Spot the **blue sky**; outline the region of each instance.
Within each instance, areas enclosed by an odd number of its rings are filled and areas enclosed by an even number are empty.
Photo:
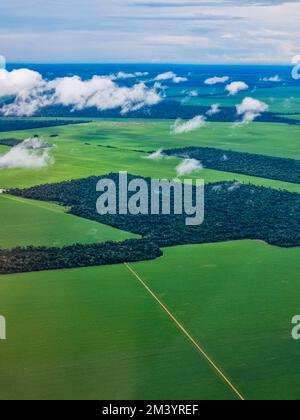
[[[299,25],[300,7],[300,0],[289,1],[277,0],[115,0],[51,0],[47,2],[43,0],[0,0],[0,54],[5,55],[8,61],[29,62],[148,62],[177,63],[213,63],[226,64],[236,63],[245,64],[249,63],[290,64],[292,57],[300,54],[300,29]]]

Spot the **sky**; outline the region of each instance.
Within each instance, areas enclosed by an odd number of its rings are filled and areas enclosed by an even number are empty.
[[[0,0],[0,55],[4,55],[9,62],[57,62],[180,63],[214,64],[290,64],[293,56],[300,54],[300,28],[299,24],[300,8],[300,0],[138,0],[48,0]]]

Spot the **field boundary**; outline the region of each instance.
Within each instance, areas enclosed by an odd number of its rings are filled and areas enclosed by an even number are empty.
[[[245,401],[245,397],[241,393],[233,384],[230,380],[217,365],[207,353],[193,338],[184,327],[170,311],[160,300],[156,295],[151,289],[128,263],[124,263],[125,266],[129,271],[139,282],[148,292],[161,307],[168,315],[179,328],[188,339],[198,351],[202,355],[217,374],[229,387],[234,393],[241,401]]]

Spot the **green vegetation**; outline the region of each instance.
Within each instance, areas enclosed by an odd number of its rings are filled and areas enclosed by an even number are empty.
[[[300,292],[299,271],[300,248],[290,249],[280,249],[256,242],[245,241],[228,243],[188,246],[166,249],[164,258],[151,262],[134,264],[133,267],[198,342],[202,344],[211,357],[219,364],[247,399],[263,399],[280,400],[299,399],[300,370],[299,357],[299,343],[291,338],[292,317],[299,312],[299,296]]]
[[[48,127],[58,126],[72,124],[78,124],[78,121],[73,120],[53,119],[46,119],[14,118],[10,118],[4,117],[6,118],[0,118],[0,132],[6,132],[20,130],[24,130],[41,128]]]
[[[51,203],[39,202],[18,197],[9,196],[5,194],[0,194],[0,219],[3,221],[0,226],[0,248],[13,248],[19,246],[25,247],[30,245],[39,246],[60,247],[66,245],[70,245],[78,242],[83,244],[104,242],[113,240],[120,241],[134,237],[132,234],[115,229],[108,226],[66,214],[64,208]]]
[[[99,194],[95,189],[101,177],[90,177],[88,178],[55,184],[47,184],[26,189],[20,189],[8,190],[11,194],[22,197],[39,200],[52,201],[68,207],[71,214],[103,223],[124,230],[141,235],[160,246],[171,246],[183,244],[222,242],[228,240],[251,239],[264,240],[270,244],[285,247],[300,246],[300,195],[268,188],[258,187],[236,183],[206,184],[205,189],[205,214],[204,223],[191,226],[186,226],[186,219],[189,215],[174,215],[174,210],[168,215],[163,215],[160,204],[160,215],[151,215],[151,178],[143,179],[147,182],[148,190],[148,214],[130,215],[113,214],[99,215],[96,210],[96,204]],[[111,179],[116,187],[117,197],[119,197],[119,174],[110,174],[103,177]],[[165,192],[161,189],[161,202],[166,194],[166,200],[170,199]],[[128,175],[128,182],[134,179],[134,176]],[[128,193],[129,200],[135,193]],[[170,194],[172,199],[174,202],[174,194]],[[197,194],[194,188],[193,197]],[[201,218],[201,214],[193,215]],[[174,209],[174,204],[170,207]]]
[[[105,267],[2,276],[0,280],[1,314],[5,315],[8,323],[8,340],[0,343],[0,399],[146,399],[235,399],[232,393],[158,306],[135,280],[124,266]]]
[[[199,160],[207,168],[230,172],[246,174],[247,175],[295,183],[300,183],[300,160],[278,158],[255,154],[227,151],[221,149],[197,147],[187,147],[180,149],[170,149],[164,152],[169,156],[173,156],[185,158],[187,157]]]
[[[39,271],[64,269],[69,268],[86,267],[124,263],[154,259],[162,256],[162,252],[157,245],[146,240],[140,239],[141,240],[132,239],[121,242],[109,242],[94,244],[77,244],[66,246],[62,248],[36,247],[31,246],[26,248],[16,248],[12,250],[0,250],[0,274],[8,274]]]
[[[161,148],[168,149],[190,146],[213,147],[229,150],[262,154],[273,156],[300,159],[300,154],[298,144],[299,128],[295,126],[287,126],[280,124],[273,124],[255,123],[239,129],[232,129],[229,123],[212,123],[200,130],[182,135],[174,135],[170,134],[171,121],[157,122],[127,120],[123,121],[114,120],[110,121],[98,120],[92,123],[40,129],[39,133],[45,142],[54,144],[58,146],[51,151],[55,158],[55,164],[41,170],[13,169],[0,170],[1,183],[0,188],[27,187],[41,184],[57,182],[96,175],[102,175],[110,172],[127,171],[133,174],[158,178],[166,178],[173,179],[176,174],[175,168],[181,160],[175,159],[159,161],[146,160],[147,152]],[[289,183],[206,169],[190,177],[193,178],[201,176],[207,182],[233,181],[235,180],[256,185],[288,190],[292,192],[300,192],[300,186]],[[31,137],[36,133],[35,129],[11,133],[14,138],[21,139]],[[7,138],[7,133],[0,134],[0,138]],[[111,150],[111,146],[119,148]],[[50,137],[58,134],[57,138]],[[109,148],[98,146],[110,146]],[[145,152],[136,152],[140,150]]]
[[[0,276],[0,313],[7,318],[8,339],[0,344],[0,399],[115,399],[231,399],[235,397],[152,298],[123,265]],[[221,368],[247,399],[299,399],[300,372],[299,343],[291,339],[291,319],[299,310],[299,248],[283,249],[252,241],[241,241],[215,244],[181,246],[164,249],[165,256],[154,261],[133,264],[135,269]],[[55,158],[55,165],[39,170],[0,170],[0,188],[23,188],[43,184],[102,175],[123,170],[142,176],[174,178],[179,159],[173,158],[156,161],[144,159],[149,151],[185,147],[210,147],[300,160],[299,127],[285,124],[255,123],[235,130],[230,123],[210,123],[201,130],[177,136],[169,134],[173,121],[95,120],[91,123],[34,129],[0,134],[0,140],[11,137],[21,140],[39,134],[45,142],[57,145],[51,151]],[[0,226],[0,247],[32,246],[67,246],[74,242],[89,243],[110,240],[122,240],[133,235],[64,213],[64,209],[54,204],[26,200],[19,202],[17,197],[0,196],[0,217],[9,222]],[[206,169],[191,176],[204,178],[206,182],[237,181],[300,193],[300,185]],[[282,114],[299,111],[299,98],[292,98],[283,109],[284,97],[276,94],[281,88],[265,89],[265,98],[275,96],[270,110]],[[221,103],[216,96],[194,99],[202,104]],[[225,97],[226,106],[234,106],[241,99]],[[5,146],[0,146],[0,155],[10,149]]]

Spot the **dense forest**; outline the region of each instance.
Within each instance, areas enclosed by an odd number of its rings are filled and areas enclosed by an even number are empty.
[[[178,101],[166,100],[165,101],[156,105],[149,107],[145,107],[141,109],[123,114],[121,113],[121,109],[116,109],[101,111],[96,108],[89,108],[81,110],[73,110],[72,107],[67,107],[59,105],[41,109],[36,115],[40,117],[63,117],[61,118],[69,117],[74,118],[78,117],[91,118],[137,118],[158,119],[162,120],[167,119],[175,119],[179,118],[186,119],[190,119],[198,115],[203,115],[211,108],[207,106],[186,105]],[[219,113],[207,118],[213,122],[235,122],[239,120],[235,107],[223,107]],[[273,113],[267,112],[258,117],[256,121],[263,122],[282,123],[292,125],[298,125],[300,121]]]
[[[78,244],[61,248],[32,247],[22,248],[18,248],[11,250],[0,250],[0,274],[6,274],[37,271],[62,269],[114,264],[154,259],[162,256],[162,251],[155,244],[143,239],[132,239],[122,242],[109,242],[97,244],[84,245]]]
[[[263,240],[274,246],[291,247],[300,246],[300,195],[295,193],[233,182],[224,182],[217,184],[208,184],[205,188],[205,220],[203,224],[198,226],[185,226],[186,215],[140,215],[136,216],[128,215],[99,215],[96,211],[96,203],[98,196],[96,185],[100,178],[111,178],[116,184],[118,190],[119,175],[111,174],[106,177],[93,177],[55,184],[43,185],[24,190],[10,190],[11,194],[33,199],[51,201],[55,202],[67,207],[69,212],[75,215],[103,223],[134,233],[139,234],[160,246],[169,246],[194,243],[206,243],[221,242],[231,240],[250,239]],[[146,179],[150,189],[151,179]],[[129,181],[135,177],[128,176]]]
[[[43,128],[59,126],[77,124],[82,123],[82,121],[70,120],[61,120],[57,119],[53,120],[22,118],[6,119],[2,118],[0,121],[0,132],[24,130]]]
[[[195,147],[188,147],[180,149],[174,149],[166,150],[164,153],[170,156],[174,156],[186,158],[193,158],[199,160],[207,168],[222,171],[238,173],[253,176],[295,183],[300,183],[300,161],[291,159],[279,158],[255,154],[237,152],[233,151],[227,151],[213,148]]]

